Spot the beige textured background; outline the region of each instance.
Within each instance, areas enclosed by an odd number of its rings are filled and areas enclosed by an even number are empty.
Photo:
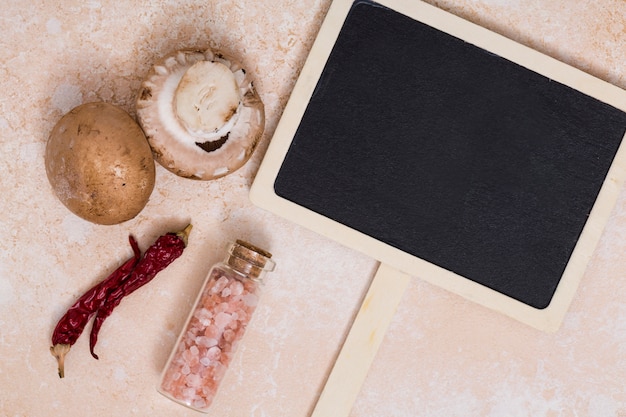
[[[210,415],[265,417],[304,417],[310,413],[338,348],[376,266],[374,261],[253,207],[247,199],[247,191],[327,8],[331,0],[243,0],[167,1],[60,0],[56,2],[5,0],[0,8],[0,213],[0,415],[13,417],[74,416],[197,416],[156,393],[155,386],[162,366],[209,266],[222,256],[221,249],[230,239],[246,238],[273,252],[279,267],[269,277],[259,309]],[[414,278],[405,296],[350,417],[468,416],[625,417],[626,411],[626,197],[624,190],[560,332],[543,334]],[[43,153],[48,133],[63,113],[83,102],[102,100],[116,104],[133,113],[134,94],[153,60],[177,47],[215,46],[240,52],[266,105],[267,124],[263,145],[250,163],[225,179],[203,183],[177,178],[158,166],[156,188],[147,207],[137,218],[118,226],[95,226],[72,215],[55,198],[45,176]],[[626,89],[626,1],[617,0],[429,0],[433,4],[589,72]],[[68,355],[65,379],[60,380],[48,349],[53,326],[73,300],[130,255],[126,237],[133,232],[144,249],[158,235],[190,219],[196,225],[184,256],[148,285],[125,300],[101,330],[98,362],[90,357],[84,335]]]

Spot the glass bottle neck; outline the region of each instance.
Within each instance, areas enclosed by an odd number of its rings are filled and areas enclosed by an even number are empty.
[[[271,259],[272,255],[268,252],[242,240],[238,240],[229,246],[228,251],[228,255],[225,260],[225,264],[240,273],[253,280],[258,281],[262,280],[265,273],[274,269],[275,263]]]

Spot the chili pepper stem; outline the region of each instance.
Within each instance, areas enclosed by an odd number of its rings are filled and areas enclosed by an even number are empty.
[[[57,359],[58,363],[58,374],[60,378],[64,378],[64,360],[65,356],[70,350],[71,346],[68,344],[56,344],[50,348],[51,354]]]
[[[178,232],[176,232],[176,235],[181,239],[182,239],[186,247],[188,243],[188,238],[192,228],[193,227],[192,224],[188,224],[184,229]]]

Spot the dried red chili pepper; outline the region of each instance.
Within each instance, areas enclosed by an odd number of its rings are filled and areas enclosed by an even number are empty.
[[[117,287],[133,270],[141,258],[141,253],[135,239],[129,235],[129,241],[134,255],[102,281],[94,286],[86,292],[73,304],[59,321],[54,329],[52,337],[52,345],[50,349],[52,354],[58,360],[58,369],[59,377],[64,378],[64,360],[65,356],[81,334],[90,319],[102,305],[106,300],[108,292],[113,288]]]
[[[121,301],[125,297],[149,282],[162,270],[164,269],[182,254],[187,244],[188,236],[193,226],[189,225],[184,229],[175,233],[169,233],[158,238],[156,242],[146,250],[141,260],[135,267],[132,272],[122,283],[107,294],[106,300],[99,309],[96,314],[90,336],[90,350],[93,357],[98,359],[98,356],[93,352],[97,341],[99,331],[103,323]]]

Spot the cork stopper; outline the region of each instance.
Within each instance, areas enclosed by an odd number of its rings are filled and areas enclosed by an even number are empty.
[[[242,240],[236,240],[236,242],[230,245],[228,252],[229,254],[226,263],[236,270],[246,275],[250,278],[256,280],[260,280],[263,276],[265,272],[272,271],[276,264],[271,260],[272,254],[254,245]]]

